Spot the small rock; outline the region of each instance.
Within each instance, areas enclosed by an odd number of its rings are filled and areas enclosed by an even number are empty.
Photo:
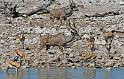
[[[71,53],[69,54],[69,58],[71,58],[75,56],[73,55],[75,54]]]
[[[0,43],[3,44],[6,42],[3,40],[1,40]]]
[[[95,67],[95,63],[90,63],[89,66],[91,67]]]
[[[122,58],[120,57],[114,57],[115,60],[120,60]]]
[[[71,63],[67,64],[68,67],[72,67],[73,65],[73,63]]]
[[[74,63],[74,66],[79,67],[82,65],[79,63]]]
[[[64,62],[64,64],[68,62],[67,59],[63,59],[62,62],[63,64]]]

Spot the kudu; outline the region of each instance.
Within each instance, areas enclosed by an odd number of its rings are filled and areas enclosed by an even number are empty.
[[[63,53],[63,47],[65,47],[67,43],[72,42],[75,38],[76,35],[80,37],[80,36],[77,31],[77,30],[73,28],[70,26],[70,22],[69,21],[69,25],[72,30],[71,33],[71,37],[67,40],[68,37],[65,36],[64,33],[59,33],[55,35],[48,35],[48,34],[40,38],[40,47],[38,49],[38,54],[46,45],[46,50],[48,50],[50,46],[59,46],[59,47]]]
[[[72,15],[72,14],[74,10],[74,7],[76,9],[77,8],[74,2],[69,0],[70,2],[69,8],[65,8],[53,9],[49,11],[50,15],[50,17],[52,20],[53,22],[55,18],[59,19],[60,21],[60,26],[62,22],[62,20],[63,20]]]

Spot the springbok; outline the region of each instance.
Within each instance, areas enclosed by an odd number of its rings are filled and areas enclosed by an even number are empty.
[[[90,35],[88,39],[88,42],[94,42],[95,40],[95,39],[93,35],[91,31],[90,34]]]
[[[111,43],[114,37],[114,34],[112,34],[116,31],[113,30],[109,32],[104,32],[103,35],[105,39],[105,41],[108,43],[109,38]]]
[[[88,45],[87,45],[90,50],[90,51],[94,51],[94,43],[92,42],[88,42]]]
[[[15,68],[16,70],[17,73],[19,71],[17,70],[21,67],[22,61],[21,59],[20,62],[18,62],[10,60],[5,60],[6,68],[7,66],[7,70],[8,72],[9,68]]]
[[[96,56],[96,54],[92,52],[85,52],[87,53],[83,53],[82,56],[84,61],[90,61],[93,60],[91,61],[95,60]]]
[[[27,53],[23,52],[18,49],[15,49],[14,51],[14,55],[15,53],[16,55],[21,57],[22,59],[26,60],[27,58]]]
[[[17,38],[19,39],[22,45],[23,50],[24,48],[25,37],[24,33],[21,33]]]
[[[93,51],[94,49],[94,43],[95,39],[91,32],[90,33],[90,37],[88,39],[88,45],[87,45],[90,50]]]

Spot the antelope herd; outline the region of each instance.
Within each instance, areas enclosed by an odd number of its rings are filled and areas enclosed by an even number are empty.
[[[17,54],[16,55],[15,57],[17,57],[15,60],[15,58],[12,60],[6,59],[5,62],[7,70],[8,72],[9,68],[15,68],[17,72],[18,70],[22,65],[22,61],[25,60],[26,60],[27,53],[26,55],[26,53],[21,51],[17,49],[15,49],[13,53]]]
[[[59,46],[59,49],[60,47],[62,54],[63,52],[63,48],[65,47],[66,43],[67,43],[75,39],[75,36],[79,34],[76,33],[78,32],[74,30],[72,30],[76,32],[72,32],[73,34],[72,33],[72,37],[68,42],[66,39],[65,35],[63,33],[59,33],[55,35],[48,35],[48,34],[40,38],[40,47],[36,50],[38,50],[37,54],[38,53],[45,47],[46,47],[46,52],[50,47],[51,46]],[[5,64],[6,64],[7,71],[11,68],[15,68],[17,73],[18,71],[18,70],[22,65],[22,60],[26,60],[27,58],[27,53],[24,52],[19,50],[20,49],[15,49],[13,53],[20,57],[19,61],[15,60],[5,60]],[[82,56],[84,61],[86,62],[87,61],[91,61],[95,60],[96,56],[96,55],[97,54],[93,53],[94,49],[94,43],[95,39],[92,33],[90,31],[89,37],[87,43],[88,41],[88,45],[87,45],[90,50],[88,53],[84,53]],[[111,38],[112,38],[113,34],[112,32],[107,32],[109,33],[104,33],[104,37],[106,42],[105,47],[106,47],[109,52],[111,48],[111,44],[109,44],[107,40]],[[23,39],[19,40],[22,41],[22,40]]]
[[[50,49],[51,46],[58,46],[62,53],[63,53],[63,50],[65,49],[63,49],[67,43],[71,42],[76,39],[75,36],[79,36],[80,38],[80,36],[77,31],[76,29],[70,27],[71,31],[72,29],[71,34],[71,38],[68,40],[67,40],[65,35],[63,34],[65,33],[59,33],[55,35],[51,35],[47,34],[47,35],[41,37],[39,41],[39,45],[36,53],[39,53],[45,46],[46,48],[46,52],[49,48]],[[71,2],[70,5],[70,7],[68,8],[62,9],[64,8],[58,9],[56,9],[50,10],[50,18],[54,21],[55,18],[60,19],[60,22],[72,14],[73,10],[74,12],[73,8],[75,8],[75,4]],[[17,72],[18,70],[22,65],[22,60],[27,60],[27,53],[23,52],[18,49],[15,49],[14,51],[14,55],[15,53],[18,57],[16,58],[20,60],[19,61],[15,60],[5,60],[6,68],[7,66],[7,70],[8,72],[9,68],[15,68]],[[92,32],[90,32],[89,35],[89,37],[87,41],[87,45],[86,45],[90,50],[90,52],[83,54],[85,55],[84,58],[85,61],[89,61],[87,60],[90,59],[94,60],[96,58],[96,54],[92,52],[94,51],[94,45],[95,39]],[[103,36],[106,42],[105,47],[106,47],[109,52],[111,48],[111,43],[113,39],[114,35],[113,36],[114,31],[110,31],[112,32],[107,32],[103,33]],[[23,46],[24,49],[25,36],[24,33],[21,33],[20,37],[19,35],[18,37],[20,41]],[[109,40],[111,41],[109,44]],[[21,58],[18,58],[19,57]]]
[[[60,49],[63,54],[63,50],[65,49],[63,49],[66,45],[67,43],[71,42],[76,39],[77,39],[76,36],[80,37],[81,38],[77,30],[71,27],[70,22],[69,23],[70,29],[72,30],[71,33],[71,38],[68,40],[67,40],[65,35],[63,34],[65,33],[59,33],[55,35],[50,35],[48,34],[44,36],[40,37],[39,44],[38,48],[37,46],[37,52],[35,53],[40,53],[41,50],[45,47],[46,47],[46,52],[49,48],[50,49],[51,46],[59,46]],[[16,55],[14,59],[12,60],[7,60],[6,58],[5,62],[7,70],[8,72],[9,68],[15,68],[16,70],[17,72],[18,70],[22,65],[22,61],[26,61],[24,62],[27,63],[26,60],[28,60],[27,53],[24,52],[19,50],[20,49],[14,49],[13,53]],[[82,55],[84,61],[91,61],[95,60],[96,56],[96,54],[94,52],[95,49],[94,48],[95,42],[94,44],[95,40],[95,37],[91,31],[89,34],[89,37],[87,41],[87,45],[90,50],[88,53],[88,51]],[[110,31],[112,32],[103,32],[103,36],[106,42],[105,46],[108,51],[109,54],[111,47],[111,42],[109,43],[108,39],[109,40],[113,41],[112,40],[114,36],[114,31]],[[20,42],[24,42],[25,40],[25,36],[23,32],[22,35],[21,33],[19,37],[18,35],[18,37],[20,41]],[[80,40],[79,38],[78,40]]]
[[[46,47],[46,51],[52,46],[59,46],[59,49],[60,47],[62,54],[63,52],[63,48],[65,47],[66,43],[70,42],[75,39],[76,34],[78,36],[77,32],[78,33],[76,30],[72,30],[75,32],[71,32],[74,34],[72,34],[72,38],[69,38],[71,39],[67,41],[65,35],[63,33],[59,33],[55,35],[48,35],[48,34],[44,36],[41,37],[39,41],[40,41],[40,45],[37,50],[38,50],[37,54],[38,53],[45,47]],[[17,58],[13,60],[5,60],[6,68],[7,66],[7,70],[8,72],[9,68],[15,68],[17,72],[18,70],[22,65],[22,61],[25,60],[23,61],[27,60],[27,53],[24,52],[19,50],[20,49],[14,49],[13,53],[15,54]],[[94,45],[94,43],[95,39],[92,33],[90,31],[89,36],[89,37],[87,41],[88,43],[87,45],[90,50],[88,53],[84,53],[82,56],[85,62],[86,61],[92,60],[92,61],[96,58],[96,54],[94,52],[93,54],[94,48],[95,43]],[[109,33],[105,33],[104,36],[107,40],[111,38],[111,36],[114,34],[111,32],[107,32]],[[106,41],[105,47],[106,47],[109,52],[111,48],[111,44],[108,43],[108,41]]]

